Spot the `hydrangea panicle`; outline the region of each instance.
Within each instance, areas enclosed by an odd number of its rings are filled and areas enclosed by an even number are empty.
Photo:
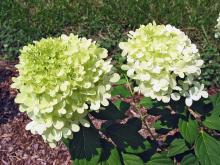
[[[127,63],[121,67],[122,69],[127,71],[127,76],[136,81],[138,85],[134,90],[140,92],[147,97],[168,103],[171,99],[176,101],[180,99],[181,96],[186,97],[186,105],[191,106],[192,100],[196,101],[202,97],[208,97],[207,93],[204,89],[204,85],[199,83],[197,80],[199,77],[203,63],[196,47],[184,33],[178,29],[170,25],[156,25],[156,23],[146,25],[142,25],[134,32],[132,31],[128,33],[129,38],[127,42],[122,42],[118,45],[122,50],[122,56],[127,56]]]
[[[110,92],[112,83],[117,81],[120,76],[112,71],[111,59],[105,60],[108,55],[106,49],[99,47],[96,43],[89,39],[83,38],[70,34],[69,36],[63,35],[57,38],[52,38],[42,39],[26,46],[21,50],[20,63],[16,66],[19,72],[19,76],[13,79],[12,87],[18,89],[19,93],[16,98],[15,101],[20,104],[19,111],[26,112],[32,121],[27,125],[26,129],[30,130],[34,134],[38,134],[42,135],[43,139],[49,143],[51,147],[55,147],[57,142],[61,140],[61,138],[73,138],[73,132],[78,132],[80,129],[80,124],[87,128],[91,124],[85,119],[88,112],[93,110],[98,111],[101,105],[106,106],[108,105],[108,100],[111,96]]]

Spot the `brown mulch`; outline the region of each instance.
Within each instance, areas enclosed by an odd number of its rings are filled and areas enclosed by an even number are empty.
[[[24,114],[19,113],[14,119],[5,124],[0,125],[0,164],[3,165],[69,165],[71,164],[70,160],[70,156],[65,146],[61,144],[57,147],[55,149],[51,149],[46,143],[44,143],[41,137],[37,135],[33,135],[28,131],[25,130],[25,126],[29,121],[28,117]]]

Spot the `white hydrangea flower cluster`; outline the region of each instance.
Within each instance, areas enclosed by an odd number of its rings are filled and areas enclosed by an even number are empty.
[[[216,30],[215,34],[215,38],[220,38],[220,14],[219,12],[219,16],[217,20],[217,25],[215,26]]]
[[[193,100],[197,101],[202,97],[208,97],[208,93],[204,89],[204,85],[195,80],[198,78],[201,72],[201,67],[204,61],[200,59],[200,55],[197,48],[183,32],[176,28],[170,25],[156,25],[156,23],[151,23],[146,26],[142,25],[135,32],[131,31],[128,33],[129,38],[127,42],[120,42],[119,47],[123,50],[122,55],[127,57],[127,64],[123,65],[122,69],[127,71],[127,76],[137,81],[138,87],[135,87],[135,91],[141,92],[144,96],[168,103],[172,99],[176,101],[180,99],[181,96],[186,97],[185,102],[187,106],[191,106]]]
[[[35,134],[42,135],[43,139],[49,143],[51,147],[55,147],[57,142],[61,140],[61,138],[73,138],[73,132],[78,132],[80,128],[79,124],[89,128],[90,124],[85,118],[88,112],[92,110],[98,111],[101,105],[106,106],[109,104],[108,100],[111,96],[110,92],[112,83],[116,82],[119,78],[119,74],[113,73],[112,69],[111,60],[104,60],[107,56],[107,50],[98,46],[89,39],[83,38],[70,34],[69,36],[63,35],[61,37],[44,39],[35,42],[26,46],[21,50],[20,63],[16,66],[19,72],[19,77],[13,79],[12,87],[19,89],[19,93],[16,98],[15,101],[20,104],[19,110],[27,113],[32,120],[25,128]]]

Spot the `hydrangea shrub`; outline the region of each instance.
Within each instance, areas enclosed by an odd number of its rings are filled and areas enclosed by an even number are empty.
[[[170,25],[158,25],[154,23],[142,26],[134,32],[130,32],[128,41],[120,43],[122,54],[128,61],[121,67],[128,73],[117,82],[120,76],[113,71],[111,59],[107,59],[107,50],[100,47],[90,39],[80,38],[72,34],[54,38],[42,39],[26,46],[21,51],[20,62],[17,66],[20,75],[13,79],[12,87],[17,88],[19,92],[15,101],[20,104],[19,111],[26,112],[32,121],[26,127],[34,134],[40,134],[51,147],[55,147],[57,142],[62,140],[68,148],[74,165],[126,164],[151,165],[155,164],[160,165],[190,164],[213,165],[219,164],[220,146],[219,136],[220,126],[220,93],[210,97],[204,89],[204,85],[199,82],[199,78],[203,62],[196,47],[184,33]],[[153,130],[147,123],[153,119]],[[120,97],[111,99],[111,95],[120,95]],[[89,119],[95,120],[96,124],[90,123]],[[143,93],[144,96],[138,95],[135,91]],[[101,120],[98,127],[96,120]]]
[[[220,36],[220,14],[219,12],[219,16],[217,20],[217,25],[215,27],[216,29],[215,38],[219,38]]]
[[[127,70],[127,76],[137,81],[138,86],[134,90],[139,91],[147,97],[168,103],[172,99],[176,101],[182,96],[186,98],[186,105],[191,106],[193,100],[198,101],[202,97],[208,98],[208,93],[204,91],[204,84],[199,83],[198,79],[201,72],[201,68],[203,64],[203,60],[201,59],[195,44],[192,44],[189,38],[180,30],[170,25],[158,25],[151,23],[147,25],[141,25],[140,28],[135,31],[130,31],[128,35],[129,37],[128,42],[121,42],[119,46],[123,51],[122,55],[127,57],[127,64],[123,65],[121,69]]]
[[[61,37],[55,38],[42,39],[26,46],[21,51],[20,62],[16,67],[19,72],[19,77],[13,79],[14,83],[12,87],[16,88],[20,91],[15,100],[15,102],[20,104],[19,108],[21,112],[26,112],[32,121],[25,127],[32,132],[32,133],[42,135],[43,139],[48,142],[52,147],[63,138],[73,138],[73,132],[78,132],[80,129],[79,123],[88,128],[90,124],[85,117],[89,111],[98,111],[101,105],[106,106],[109,104],[107,100],[111,98],[110,89],[111,91],[111,82],[115,82],[120,76],[112,72],[111,60],[105,60],[108,54],[106,49],[100,47],[90,39],[83,38],[70,34],[69,36],[63,35]]]

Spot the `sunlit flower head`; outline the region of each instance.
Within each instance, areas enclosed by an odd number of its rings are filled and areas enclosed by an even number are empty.
[[[110,97],[111,83],[116,82],[120,76],[113,72],[110,60],[104,60],[107,56],[107,50],[96,45],[96,43],[89,39],[83,38],[70,34],[69,36],[63,35],[57,38],[52,38],[42,39],[26,46],[21,50],[20,63],[16,66],[19,72],[19,76],[13,79],[14,83],[11,87],[19,89],[19,93],[16,98],[15,101],[20,104],[19,108],[21,112],[26,112],[32,120],[27,126],[26,129],[31,130],[32,133],[42,135],[43,139],[48,142],[53,147],[55,146],[56,142],[61,140],[61,138],[72,138],[74,132],[78,132],[80,129],[80,124],[86,127],[90,127],[90,124],[85,117],[89,111],[95,110],[99,110],[101,105],[106,106],[108,105],[108,100]]]
[[[197,100],[203,97],[208,97],[208,93],[204,91],[204,86],[197,81],[196,81],[200,74],[203,63],[201,59],[195,44],[192,44],[189,38],[180,30],[170,25],[158,25],[150,23],[146,26],[142,25],[135,31],[130,31],[128,35],[129,37],[128,42],[120,42],[119,47],[123,50],[122,55],[127,57],[127,63],[121,67],[123,70],[127,70],[127,76],[135,80],[138,85],[134,90],[141,92],[144,96],[161,101],[161,100],[166,103],[172,99],[176,101],[182,96],[186,98],[186,105],[191,106],[193,100]]]

